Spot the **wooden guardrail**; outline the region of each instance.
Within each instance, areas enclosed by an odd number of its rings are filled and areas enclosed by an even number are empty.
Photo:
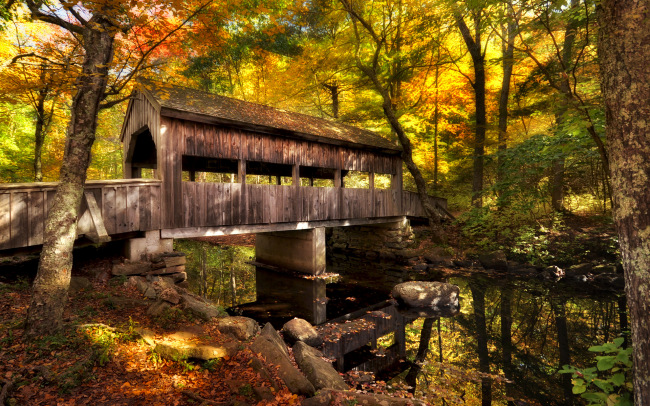
[[[278,185],[259,185],[231,183],[182,182],[183,204],[183,227],[244,225],[312,221],[387,217],[403,215],[398,191],[391,189],[360,189],[325,187],[301,187]]]
[[[160,180],[120,179],[115,180],[87,181],[78,224],[78,234],[99,241],[106,241],[107,235],[138,231],[159,229],[161,224],[160,193]],[[52,204],[58,182],[35,182],[26,183],[0,184],[0,249],[7,249],[43,244],[44,225],[45,219]]]

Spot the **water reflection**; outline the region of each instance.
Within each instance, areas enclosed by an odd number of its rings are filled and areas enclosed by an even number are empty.
[[[593,366],[593,354],[587,350],[590,346],[609,341],[628,329],[625,300],[623,296],[598,291],[588,292],[563,284],[501,274],[496,278],[468,273],[456,276],[445,274],[445,280],[460,287],[461,309],[458,315],[448,318],[405,316],[385,306],[391,287],[412,277],[414,273],[406,266],[339,255],[329,255],[328,272],[341,275],[338,280],[319,280],[307,279],[291,282],[284,276],[253,269],[236,270],[235,278],[238,286],[237,303],[244,297],[253,303],[257,291],[257,305],[248,305],[248,310],[257,310],[253,317],[261,321],[270,319],[277,328],[290,317],[299,316],[318,324],[324,320],[349,319],[376,311],[389,315],[395,324],[387,336],[369,339],[371,345],[346,354],[340,363],[345,368],[365,369],[370,359],[383,368],[392,363],[391,357],[404,359],[399,368],[386,375],[392,383],[410,385],[415,395],[437,405],[457,404],[482,405],[559,405],[582,404],[581,400],[572,394],[570,376],[557,374],[563,363],[583,367]],[[231,263],[245,262],[255,254],[251,251],[232,252],[222,249],[222,255],[234,255],[233,260],[219,258],[228,270]],[[226,292],[211,293],[229,306],[228,275],[222,274],[213,285],[222,287]],[[420,273],[418,279],[441,280],[440,275]],[[364,358],[364,354],[378,354],[387,356]]]

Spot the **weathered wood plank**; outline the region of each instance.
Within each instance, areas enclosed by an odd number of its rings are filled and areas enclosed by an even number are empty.
[[[43,243],[45,215],[45,198],[44,196],[45,192],[37,191],[29,193],[29,201],[28,208],[29,206],[30,231],[28,244],[31,246],[34,245],[38,245]]]
[[[118,233],[123,233],[129,231],[127,225],[127,189],[124,187],[117,187],[116,190],[116,225]]]
[[[152,207],[151,200],[151,187],[139,187],[138,206],[139,230],[148,230],[152,228],[152,215],[151,211]]]
[[[117,227],[116,204],[116,192],[115,187],[103,187],[102,206],[102,212],[104,220],[105,227],[108,234],[113,234],[117,233]]]
[[[5,249],[10,248],[11,232],[11,197],[9,193],[1,193],[0,196],[0,249]]]
[[[101,243],[110,241],[111,239],[106,230],[103,219],[102,214],[97,203],[94,195],[92,192],[86,191],[84,195],[85,202],[91,217],[94,229],[88,236],[90,238],[97,243]]]
[[[11,194],[11,247],[22,247],[27,246],[29,233],[28,226],[27,194],[28,193],[23,192],[15,192]]]

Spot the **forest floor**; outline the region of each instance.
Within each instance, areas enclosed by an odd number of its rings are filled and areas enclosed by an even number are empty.
[[[138,291],[114,279],[105,284],[94,282],[91,290],[72,292],[65,313],[65,329],[61,334],[30,342],[22,341],[23,326],[30,297],[29,284],[24,280],[0,284],[0,379],[7,390],[8,405],[199,405],[201,397],[217,404],[236,401],[240,404],[297,404],[301,400],[286,389],[272,391],[272,382],[258,375],[249,364],[254,356],[246,346],[233,357],[200,364],[184,361],[175,362],[162,359],[134,332],[141,326],[154,331],[156,337],[169,336],[180,331],[190,330],[207,342],[220,343],[225,339],[217,330],[214,322],[202,322],[181,318],[153,318],[146,314],[147,307]],[[273,397],[267,400],[255,399],[255,389],[266,388],[272,392]],[[110,266],[110,261],[101,260],[97,266]]]
[[[5,260],[0,275],[0,404],[19,405],[183,405],[218,404],[299,404],[302,399],[282,386],[279,390],[270,389],[282,381],[273,376],[264,379],[249,365],[255,356],[244,342],[236,356],[202,364],[185,361],[178,362],[161,359],[135,332],[138,328],[152,329],[157,338],[188,330],[195,332],[205,341],[218,344],[226,339],[217,331],[215,323],[193,320],[184,316],[156,318],[147,315],[147,304],[135,288],[126,286],[121,278],[92,279],[92,288],[71,291],[64,317],[66,327],[61,334],[30,342],[22,341],[23,328],[30,297],[30,282],[35,270],[34,261],[24,266],[18,263],[8,266]],[[611,254],[611,241],[614,237],[613,226],[604,223],[577,217],[560,230],[549,232],[549,248],[585,250],[585,246],[591,247],[590,252],[597,258]],[[76,259],[73,275],[108,274],[117,254],[95,254]],[[244,236],[206,238],[209,243],[254,246],[254,234]],[[460,229],[453,225],[449,230],[449,244],[457,254],[467,249]],[[418,228],[421,246],[429,246],[426,228]],[[376,392],[383,392],[382,383],[373,383]],[[271,397],[260,399],[260,392],[271,393]],[[354,387],[355,383],[346,377]]]

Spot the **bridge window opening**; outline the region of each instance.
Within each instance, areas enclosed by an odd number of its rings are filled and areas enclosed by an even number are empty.
[[[237,182],[237,169],[238,161],[230,159],[223,159],[203,157],[198,156],[182,155],[182,180],[192,182],[228,183],[233,183]]]
[[[374,175],[374,188],[379,189],[390,189],[392,186],[392,177],[394,177],[390,174],[376,173]]]
[[[255,161],[246,161],[246,184],[253,184],[276,185],[292,185],[292,165]]]
[[[155,174],[155,170],[151,168],[141,168],[140,174],[141,176],[140,177],[144,179],[154,179],[156,178]]]
[[[132,170],[131,177],[136,178],[148,178],[142,173],[146,171],[146,175],[152,174],[150,178],[154,178],[153,172],[157,167],[157,156],[156,147],[149,130],[145,127],[141,132],[134,134],[131,143],[131,149],[127,153],[127,161],[130,162]]]
[[[353,188],[370,189],[370,172],[354,171],[346,171],[348,172],[343,174],[343,183],[346,188]]]
[[[334,187],[334,182],[336,171],[336,169],[319,167],[300,166],[299,170],[300,182],[300,186],[323,187]]]

